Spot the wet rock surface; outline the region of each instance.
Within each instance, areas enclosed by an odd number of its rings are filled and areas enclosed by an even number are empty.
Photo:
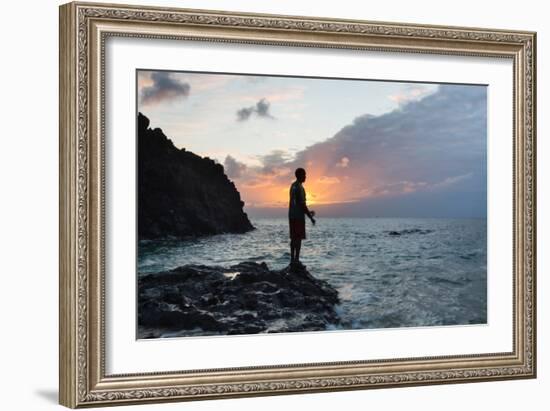
[[[244,262],[228,268],[197,265],[187,265],[168,271],[142,276],[138,282],[138,338],[152,338],[177,336],[245,334],[326,330],[328,326],[336,326],[341,322],[334,308],[339,302],[338,292],[325,281],[314,278],[306,269],[288,267],[282,270],[270,270],[265,263]]]

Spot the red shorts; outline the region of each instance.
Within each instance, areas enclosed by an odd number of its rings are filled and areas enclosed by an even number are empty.
[[[306,239],[305,223],[305,219],[289,219],[290,237],[292,239]]]

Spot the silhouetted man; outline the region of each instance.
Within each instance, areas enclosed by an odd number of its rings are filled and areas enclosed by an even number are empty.
[[[306,267],[299,260],[302,240],[306,238],[305,225],[305,215],[309,217],[313,225],[315,225],[314,212],[309,210],[306,203],[306,194],[302,184],[306,179],[306,171],[302,168],[298,168],[295,172],[296,180],[292,184],[290,188],[289,215],[290,242],[291,254],[291,265],[297,267],[302,268]]]

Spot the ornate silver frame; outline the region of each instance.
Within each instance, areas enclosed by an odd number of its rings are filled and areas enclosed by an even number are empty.
[[[531,32],[325,19],[302,17],[82,3],[68,3],[60,8],[60,403],[69,408],[177,400],[191,400],[271,394],[280,394],[526,378],[536,377],[536,183],[535,179],[536,153],[535,138],[536,34]],[[106,375],[104,364],[104,191],[104,44],[108,36],[122,36],[247,43],[267,45],[343,48],[414,53],[487,56],[512,59],[514,66],[514,245],[514,348],[512,352],[477,355],[398,359],[213,370],[185,371],[131,375]]]

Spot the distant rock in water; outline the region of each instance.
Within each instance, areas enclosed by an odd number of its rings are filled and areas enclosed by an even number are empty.
[[[244,204],[234,184],[225,175],[223,166],[208,158],[203,158],[191,152],[175,147],[159,128],[149,129],[149,118],[139,113],[138,122],[138,239],[155,239],[204,235],[223,233],[244,233],[254,228],[243,210]]]
[[[429,234],[433,232],[433,230],[425,230],[414,228],[416,229],[406,229],[399,231],[390,231],[387,233],[391,236],[396,236],[412,234],[421,234],[419,235]]]
[[[315,278],[305,269],[292,269],[288,267],[280,271],[270,270],[265,263],[244,262],[229,268],[188,265],[169,271],[146,275],[138,279],[138,338],[155,338],[165,336],[217,335],[326,330],[328,326],[341,323],[334,307],[339,303],[338,292],[326,282]]]

